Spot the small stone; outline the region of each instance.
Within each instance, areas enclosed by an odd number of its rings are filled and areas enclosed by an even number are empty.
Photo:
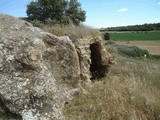
[[[38,56],[36,53],[30,53],[30,54],[29,58],[33,61],[37,60]]]

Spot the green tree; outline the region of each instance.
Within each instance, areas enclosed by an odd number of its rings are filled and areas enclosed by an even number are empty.
[[[66,0],[36,0],[38,1],[33,1],[28,4],[27,6],[27,10],[26,12],[29,20],[37,20],[42,22],[45,23],[49,20],[54,21],[59,23],[63,23],[66,24],[70,22],[68,21],[72,21],[75,24],[77,25],[81,23],[79,22],[84,22],[85,20],[85,10],[84,12],[81,8],[81,4],[76,0],[70,0],[70,2],[69,2]]]
[[[61,18],[63,17],[65,9],[67,5],[67,1],[63,0],[38,0],[34,2],[35,1],[33,1],[27,5],[27,15],[30,20],[35,20],[35,19],[43,22],[44,23],[49,19],[61,22]]]
[[[66,11],[66,16],[70,17],[69,18],[73,23],[73,24],[78,25],[81,23],[79,22],[84,22],[86,19],[86,15],[85,17],[86,12],[85,11],[81,9],[81,4],[76,0],[70,0],[69,4],[68,5],[68,9]]]

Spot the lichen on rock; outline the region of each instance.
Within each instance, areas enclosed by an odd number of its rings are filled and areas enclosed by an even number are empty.
[[[18,19],[8,15],[0,14],[0,101],[4,103],[0,105],[0,109],[3,109],[4,113],[8,112],[20,116],[24,120],[50,120],[54,119],[59,120],[65,119],[62,113],[62,109],[65,102],[67,102],[72,98],[75,93],[79,91],[80,79],[83,80],[90,81],[91,77],[97,78],[94,72],[98,72],[98,75],[100,75],[101,66],[106,67],[109,61],[110,55],[105,49],[100,38],[91,38],[80,40],[75,41],[71,40],[67,36],[59,37],[49,33],[45,32],[38,28],[34,27],[29,23],[25,21]],[[91,56],[93,52],[98,52],[98,64],[95,64],[95,62],[92,58],[97,56]],[[91,47],[95,43],[97,46],[96,51],[92,50]],[[91,63],[95,68],[95,70],[91,70]]]

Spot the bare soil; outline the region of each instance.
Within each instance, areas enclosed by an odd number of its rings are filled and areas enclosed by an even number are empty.
[[[142,49],[148,50],[150,54],[156,55],[160,55],[160,41],[116,41],[115,43],[119,45],[135,46],[136,46]]]

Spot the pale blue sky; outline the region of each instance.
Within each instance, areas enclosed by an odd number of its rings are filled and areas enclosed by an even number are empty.
[[[78,0],[82,5],[82,9],[86,10],[86,14],[87,18],[85,24],[86,24],[93,27],[99,27],[97,28],[104,27],[120,26],[129,25],[139,24],[150,23],[156,23],[160,22],[160,0]],[[26,8],[27,4],[32,0],[0,0],[0,13],[10,14],[10,15],[18,17],[26,16]]]

